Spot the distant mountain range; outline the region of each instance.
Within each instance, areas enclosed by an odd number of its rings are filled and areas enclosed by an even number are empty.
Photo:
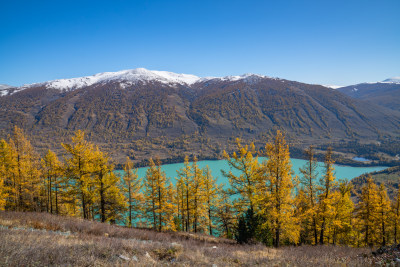
[[[381,82],[373,83],[363,83],[355,85],[347,86],[338,88],[337,90],[353,98],[369,101],[369,102],[399,111],[400,109],[400,77],[393,78],[387,79]]]
[[[400,77],[393,77],[388,79],[387,79],[382,82],[384,83],[395,83],[400,84]]]
[[[142,69],[135,69],[117,72],[108,72],[80,78],[58,80],[16,87],[0,87],[0,135],[6,136],[14,124],[21,126],[31,135],[37,146],[43,149],[56,146],[58,142],[67,141],[74,130],[81,129],[86,131],[90,139],[114,152],[121,159],[126,155],[139,159],[154,156],[156,152],[162,157],[175,157],[184,151],[214,156],[222,151],[228,140],[240,136],[248,140],[264,141],[277,129],[285,130],[291,142],[304,142],[315,143],[336,140],[352,140],[356,138],[368,140],[398,136],[400,127],[400,112],[394,101],[383,97],[372,98],[366,93],[361,98],[357,92],[366,92],[370,85],[357,85],[357,91],[352,91],[351,87],[345,87],[335,90],[319,85],[314,85],[259,75],[251,74],[236,76],[202,78],[192,75]],[[399,90],[400,84],[390,83],[378,83],[373,91],[379,93]]]

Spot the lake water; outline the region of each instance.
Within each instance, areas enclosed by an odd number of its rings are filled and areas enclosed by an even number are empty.
[[[350,180],[362,174],[370,172],[383,170],[387,168],[382,166],[378,167],[355,167],[335,165],[336,178]],[[203,168],[208,165],[214,177],[217,177],[218,184],[224,183],[226,187],[229,186],[229,182],[227,178],[222,175],[221,170],[229,171],[230,169],[227,160],[205,160],[198,162],[199,167]],[[183,167],[185,163],[176,163],[174,164],[168,164],[162,165],[162,169],[170,179],[173,184],[175,184],[177,175],[176,171]],[[307,160],[297,159],[291,159],[292,165],[292,169],[296,175],[301,176],[299,168],[304,166]],[[148,167],[143,167],[138,169],[138,173],[139,177],[144,177]],[[319,161],[318,166],[318,170],[319,176],[322,176],[324,172],[323,163]],[[238,174],[238,171],[232,170],[232,172]],[[266,158],[259,158],[260,162]],[[122,174],[121,171],[117,171]]]
[[[367,162],[371,160],[361,157],[355,157],[351,159],[353,159],[353,160],[361,162]]]

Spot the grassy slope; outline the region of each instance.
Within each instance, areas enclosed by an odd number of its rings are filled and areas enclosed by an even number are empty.
[[[358,256],[371,251],[367,249],[362,249],[333,246],[316,246],[286,247],[278,249],[268,248],[261,245],[237,245],[231,240],[210,237],[206,235],[198,235],[183,233],[159,233],[142,229],[132,229],[73,218],[57,216],[41,213],[0,212],[0,266],[52,266],[56,265],[77,266],[148,266],[161,265],[184,266],[210,266],[214,264],[221,266],[364,266],[371,263],[371,258]],[[125,260],[119,257],[122,255],[132,260]]]

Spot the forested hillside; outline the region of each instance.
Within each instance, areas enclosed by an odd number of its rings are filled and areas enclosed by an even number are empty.
[[[400,183],[400,166],[395,166],[378,172],[374,172],[367,175],[362,175],[353,179],[352,183],[354,186],[355,192],[360,192],[362,187],[370,177],[377,185],[383,184],[387,187],[389,196],[393,199],[397,197],[398,190]]]
[[[153,78],[156,72],[144,70],[133,70],[124,75],[141,75],[132,82],[124,76],[118,80],[103,80],[99,82],[88,82],[91,78],[78,78],[79,83],[75,80],[62,80],[9,89],[8,93],[0,98],[0,135],[5,138],[11,132],[13,125],[17,125],[25,130],[30,136],[35,147],[43,152],[50,148],[59,154],[58,144],[67,140],[78,129],[85,131],[89,140],[99,145],[113,156],[121,164],[127,155],[134,161],[146,159],[155,151],[162,159],[181,157],[184,152],[194,153],[203,158],[216,158],[222,156],[222,150],[232,151],[234,139],[238,136],[252,140],[260,147],[278,129],[285,131],[288,140],[294,146],[303,148],[311,143],[324,144],[347,140],[361,139],[365,141],[392,140],[398,138],[400,121],[400,112],[362,101],[352,99],[334,90],[321,86],[255,75],[203,79],[183,76],[186,80],[163,80]]]

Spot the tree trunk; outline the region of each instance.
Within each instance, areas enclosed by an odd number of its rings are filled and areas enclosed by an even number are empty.
[[[187,184],[186,193],[186,203],[187,207],[186,205],[187,214],[186,229],[187,232],[190,232],[189,223],[190,219],[189,202],[189,187]]]
[[[212,223],[211,216],[211,212],[210,203],[209,205],[209,210],[208,208],[209,218],[209,234],[212,235]]]
[[[317,226],[316,219],[314,215],[313,222],[314,233],[315,245],[319,244],[318,243],[318,239]]]
[[[129,227],[132,227],[132,204],[131,189],[131,185],[129,181],[129,188],[128,192],[129,196]]]
[[[279,247],[280,243],[280,227],[278,226],[275,232],[275,247]],[[277,224],[279,223],[277,220]]]
[[[56,204],[55,202],[56,207],[54,208],[56,208],[56,212],[57,216],[59,214],[58,205],[58,184],[56,181],[55,186],[55,200]]]
[[[106,221],[105,208],[104,190],[103,175],[104,174],[100,174],[100,197],[101,213],[101,222],[105,222]]]
[[[322,246],[324,243],[324,236],[325,222],[325,218],[324,216],[323,221],[321,226],[320,237],[320,242],[319,242]]]

